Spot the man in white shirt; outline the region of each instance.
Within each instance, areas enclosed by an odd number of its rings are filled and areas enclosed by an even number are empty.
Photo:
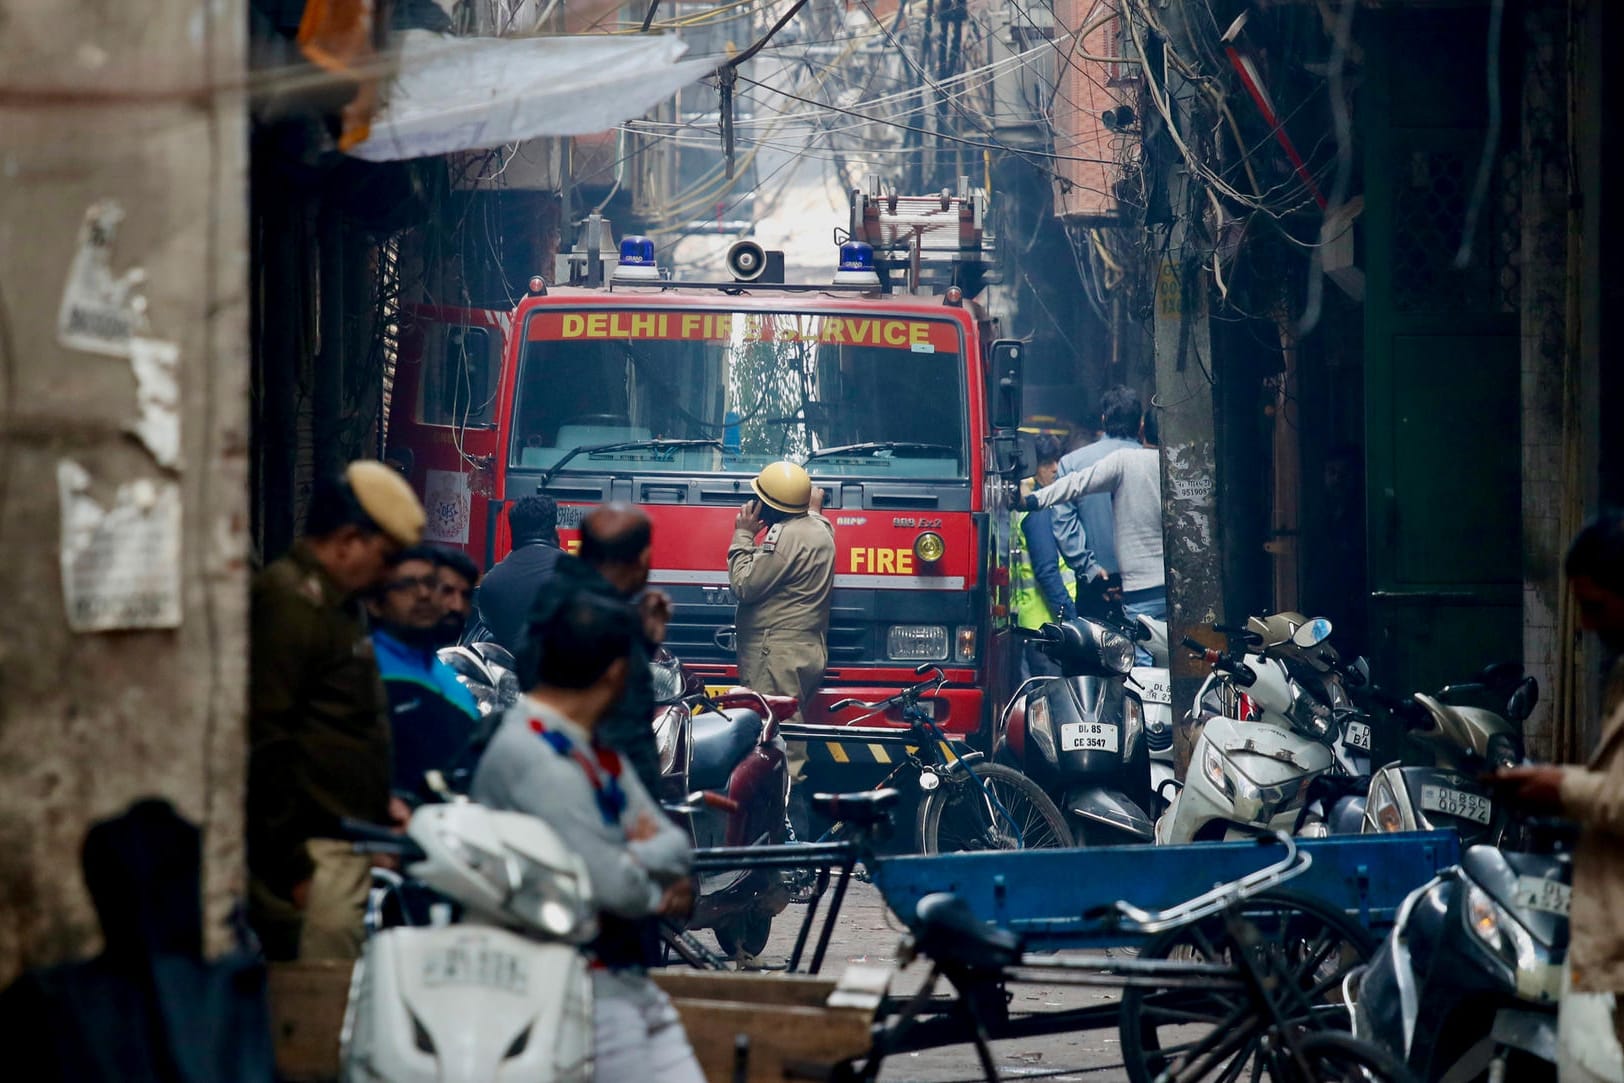
[[[686,913],[692,907],[691,852],[687,838],[663,813],[619,755],[594,741],[596,727],[621,696],[637,621],[630,607],[584,589],[567,579],[556,578],[541,588],[531,611],[528,634],[540,658],[532,688],[509,711],[482,758],[472,785],[472,799],[488,807],[526,812],[546,821],[586,863],[605,931],[589,948],[594,957],[595,1079],[601,1083],[649,1083],[654,1080],[699,1083],[704,1079],[673,1006],[644,971],[637,938],[611,935],[611,929],[654,915]]]
[[[1160,455],[1155,447],[1137,447],[1113,452],[1094,465],[1059,477],[1054,483],[1031,494],[1025,502],[1030,509],[1052,507],[1088,494],[1109,493],[1113,501],[1114,543],[1122,578],[1122,606],[1129,619],[1141,615],[1165,622],[1167,614],[1162,518]],[[1140,664],[1149,664],[1149,654],[1143,647],[1137,648]]]

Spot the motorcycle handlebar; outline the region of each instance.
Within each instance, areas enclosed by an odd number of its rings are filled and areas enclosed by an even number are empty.
[[[366,821],[346,817],[340,819],[339,836],[352,841],[354,851],[358,853],[373,853],[398,855],[407,862],[419,861],[425,857],[423,850],[414,840],[387,827]]]
[[[1257,678],[1256,673],[1240,657],[1210,648],[1191,637],[1183,637],[1182,644],[1209,665],[1230,675],[1236,682],[1244,687],[1254,684]]]
[[[723,794],[706,790],[703,794],[703,801],[705,805],[715,810],[730,814],[738,812],[742,807],[739,802]]]

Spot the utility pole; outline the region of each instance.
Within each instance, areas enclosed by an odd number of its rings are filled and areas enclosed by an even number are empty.
[[[1208,305],[1211,285],[1206,267],[1210,244],[1204,217],[1206,202],[1203,190],[1179,151],[1167,182],[1172,218],[1169,241],[1158,267],[1153,322],[1153,341],[1157,415],[1161,450],[1164,546],[1169,609],[1170,675],[1174,705],[1193,703],[1206,668],[1178,645],[1186,635],[1221,644],[1206,627],[1221,619],[1223,600],[1218,518],[1214,383]],[[1163,87],[1149,90],[1165,105],[1183,145],[1200,155],[1199,131],[1210,130],[1190,105],[1201,100],[1200,94],[1187,91],[1171,67],[1155,78],[1165,79]],[[1183,778],[1195,737],[1190,727],[1178,722],[1174,731],[1178,775]],[[1170,4],[1160,14],[1175,37],[1182,31],[1182,9]]]
[[[162,797],[204,830],[205,921],[213,949],[222,947],[228,904],[241,891],[247,571],[247,388],[245,4],[165,1],[112,7],[90,0],[10,5],[0,48],[0,355],[0,533],[11,618],[0,633],[0,986],[23,967],[90,953],[98,941],[77,858],[88,825],[146,796]]]

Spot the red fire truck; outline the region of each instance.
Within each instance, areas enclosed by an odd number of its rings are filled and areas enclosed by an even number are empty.
[[[1007,692],[1012,662],[1008,630],[1008,519],[1019,405],[1021,343],[993,340],[993,323],[971,299],[983,276],[985,197],[962,188],[960,194],[901,199],[856,191],[835,282],[783,284],[781,258],[745,241],[731,249],[726,282],[684,282],[663,277],[647,239],[625,238],[616,264],[601,256],[596,221],[588,221],[586,249],[560,258],[572,285],[531,280],[529,293],[512,312],[421,307],[412,310],[396,372],[388,434],[389,452],[426,500],[430,539],[461,546],[487,568],[510,548],[504,505],[540,491],[558,500],[561,538],[573,548],[582,512],[611,499],[641,504],[654,522],[654,581],[676,602],[667,645],[711,684],[726,686],[735,673],[730,632],[735,612],[724,559],[738,508],[751,496],[749,481],[766,463],[785,458],[801,462],[826,495],[824,513],[836,527],[837,561],[826,680],[807,721],[830,722],[825,705],[845,696],[876,700],[913,681],[920,662],[939,662],[950,677],[934,710],[945,729],[980,744]]]

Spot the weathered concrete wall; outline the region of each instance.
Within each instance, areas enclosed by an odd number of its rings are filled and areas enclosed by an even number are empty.
[[[1569,142],[1565,50],[1566,13],[1559,4],[1531,4],[1524,17],[1528,48],[1524,55],[1520,265],[1522,356],[1522,526],[1524,542],[1524,663],[1541,684],[1541,702],[1526,727],[1531,749],[1542,758],[1572,758],[1580,754],[1571,684],[1572,658],[1567,656],[1575,630],[1562,605],[1561,562],[1568,539],[1576,529],[1580,499],[1568,479],[1578,470],[1578,435],[1570,401],[1569,253]]]
[[[246,117],[243,104],[245,5],[238,0],[169,0],[121,6],[86,0],[6,0],[0,7],[0,541],[5,558],[6,620],[0,623],[0,983],[22,966],[93,951],[96,932],[78,872],[78,851],[87,824],[144,795],[162,795],[206,829],[206,891],[213,946],[222,944],[220,921],[242,882],[241,836],[246,628]],[[178,628],[71,632],[64,599],[57,469],[64,460],[79,464],[91,479],[88,494],[106,507],[122,484],[151,483],[158,507],[174,504],[161,487],[178,483],[180,592]],[[179,418],[180,463],[173,465],[127,429],[141,415],[130,358],[68,346],[58,331],[58,314],[88,208],[112,200],[125,215],[106,249],[114,276],[142,268],[147,338],[173,343],[179,354],[174,410],[156,409]]]

